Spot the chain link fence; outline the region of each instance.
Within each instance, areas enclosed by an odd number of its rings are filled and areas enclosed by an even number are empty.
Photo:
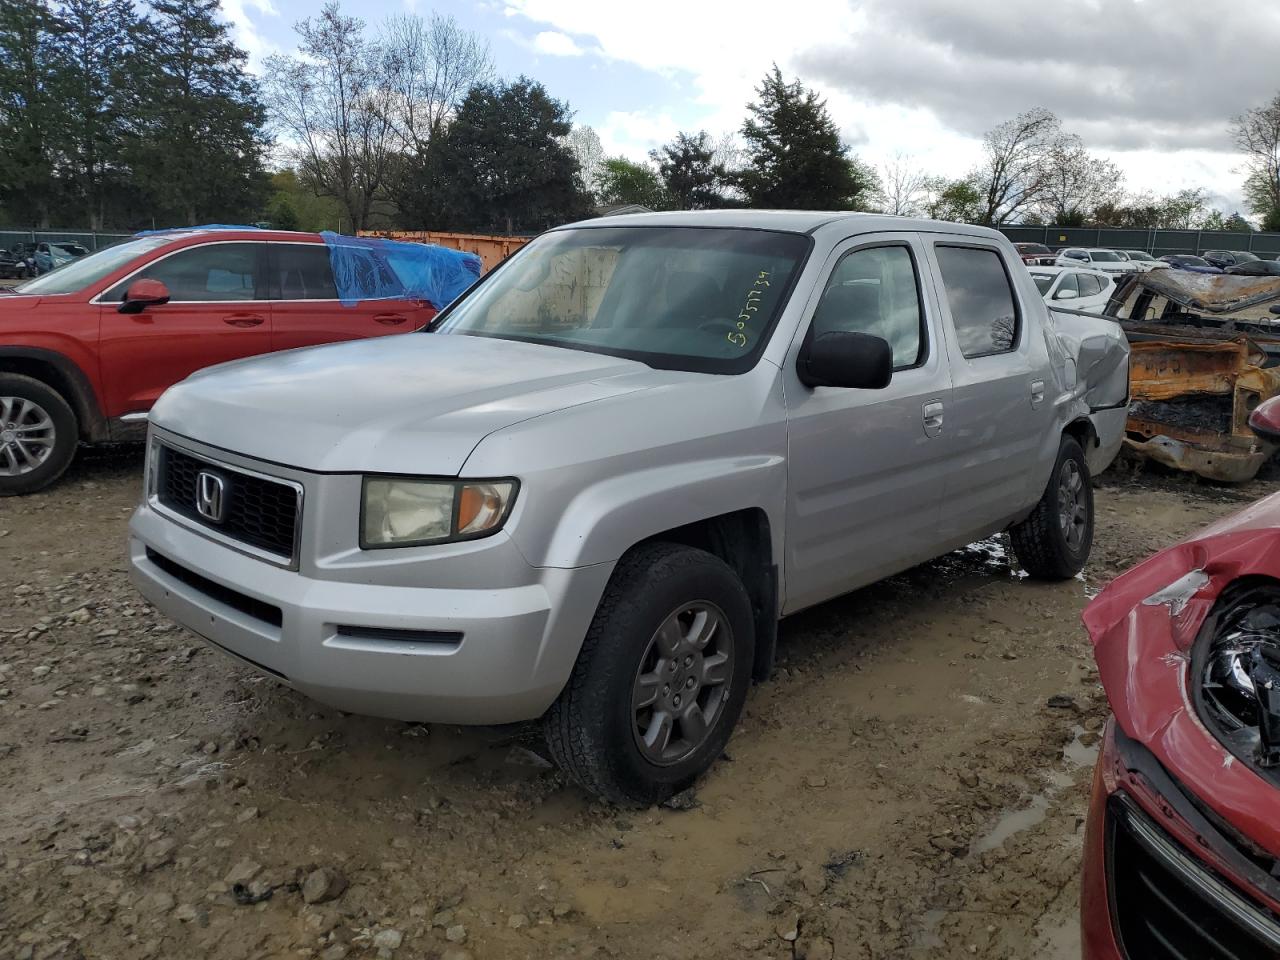
[[[42,242],[60,243],[71,242],[80,244],[93,252],[128,239],[134,234],[127,233],[73,230],[36,230],[0,229],[0,248],[11,249],[20,244],[32,247]]]
[[[1070,246],[1077,247],[1144,250],[1157,257],[1172,254],[1199,254],[1209,250],[1247,250],[1264,259],[1276,259],[1280,252],[1280,233],[1149,229],[1041,227],[1023,226],[1007,226],[999,229],[1012,241],[1041,243],[1053,249]]]

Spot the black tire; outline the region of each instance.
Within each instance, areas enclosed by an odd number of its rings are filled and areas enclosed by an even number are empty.
[[[750,682],[754,650],[754,627],[750,601],[741,580],[727,564],[707,552],[677,544],[654,543],[635,548],[619,562],[601,600],[567,685],[544,718],[544,734],[551,754],[561,768],[586,790],[619,805],[642,806],[658,803],[687,788],[720,757],[740,715]],[[708,707],[717,711],[706,727],[705,739],[687,756],[666,764],[654,763],[641,749],[633,700],[636,679],[654,648],[658,629],[683,606],[702,604],[715,608],[731,635],[718,641],[732,646],[725,687]]]
[[[78,423],[75,413],[67,402],[58,392],[39,380],[19,374],[0,373],[0,396],[25,399],[36,404],[44,410],[52,421],[54,432],[52,450],[40,464],[27,472],[7,476],[3,471],[10,466],[0,443],[0,497],[28,494],[41,490],[55,482],[67,469],[75,455],[79,442]],[[0,438],[6,425],[0,424]]]
[[[1011,530],[1012,545],[1019,562],[1031,577],[1046,580],[1065,580],[1073,577],[1082,570],[1090,555],[1094,525],[1094,506],[1091,479],[1083,450],[1074,438],[1064,435],[1054,468],[1045,490],[1033,513]],[[1063,509],[1069,495],[1064,489],[1064,470],[1070,473],[1073,469],[1081,484],[1075,506],[1083,510],[1078,535],[1070,537],[1064,526]]]

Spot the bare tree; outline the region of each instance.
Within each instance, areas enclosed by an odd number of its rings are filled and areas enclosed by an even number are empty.
[[[354,230],[364,229],[376,202],[382,198],[396,166],[398,138],[392,116],[395,97],[385,71],[386,60],[378,42],[366,40],[364,20],[343,15],[337,2],[326,3],[318,17],[304,19],[294,26],[300,36],[299,56],[274,55],[265,61],[265,96],[273,120],[289,144],[288,150],[302,178],[319,196],[331,196],[344,206]]]
[[[899,216],[919,217],[928,203],[932,178],[916,165],[910,156],[898,152],[893,159],[881,166],[879,173],[881,199],[884,213]]]
[[[592,127],[584,125],[575,125],[565,140],[565,144],[574,155],[578,163],[578,173],[579,185],[585,192],[594,194],[604,158],[604,150],[599,136]]]
[[[1053,113],[1042,108],[1034,108],[986,132],[983,139],[984,160],[972,177],[983,198],[980,222],[994,226],[1008,222],[1035,206],[1042,198],[1046,182],[1046,158],[1062,138],[1060,121]]]
[[[1232,130],[1237,148],[1246,155],[1247,185],[1246,190],[1253,212],[1265,217],[1280,211],[1280,93],[1271,100],[1232,119]]]
[[[1124,177],[1119,168],[1110,160],[1092,155],[1077,136],[1065,134],[1049,145],[1043,160],[1041,196],[1037,207],[1046,223],[1081,226],[1098,208],[1106,208],[1119,202],[1124,197]]]
[[[431,141],[450,119],[470,89],[493,78],[494,66],[487,41],[460,26],[454,18],[432,13],[429,18],[408,14],[390,17],[383,25],[379,44],[391,99],[390,119],[401,146],[419,157],[426,151]]]

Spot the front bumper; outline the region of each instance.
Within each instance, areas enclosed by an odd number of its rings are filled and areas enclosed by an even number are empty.
[[[1271,875],[1267,855],[1210,812],[1204,802],[1190,793],[1144,747],[1124,734],[1113,720],[1108,725],[1095,775],[1086,834],[1081,900],[1083,960],[1171,960],[1192,956],[1206,960],[1280,956],[1279,881]]]
[[[567,680],[612,569],[611,563],[573,569],[535,568],[526,563],[505,533],[471,543],[368,553],[348,548],[325,553],[324,542],[335,523],[320,516],[358,486],[358,478],[307,478],[307,513],[303,518],[299,570],[286,569],[248,555],[173,520],[145,502],[135,513],[130,524],[129,556],[132,580],[145,597],[163,613],[224,651],[324,703],[349,712],[412,721],[488,724],[535,719],[553,702]],[[326,495],[328,481],[346,491],[341,499]],[[306,476],[289,470],[291,480]]]

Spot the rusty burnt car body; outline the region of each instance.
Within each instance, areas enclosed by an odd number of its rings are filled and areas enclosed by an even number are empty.
[[[1142,457],[1216,481],[1241,482],[1252,479],[1277,447],[1255,436],[1247,427],[1248,416],[1259,404],[1280,393],[1280,277],[1194,274],[1182,271],[1155,271],[1122,278],[1105,312],[1120,321],[1131,344],[1131,405],[1125,446]]]

